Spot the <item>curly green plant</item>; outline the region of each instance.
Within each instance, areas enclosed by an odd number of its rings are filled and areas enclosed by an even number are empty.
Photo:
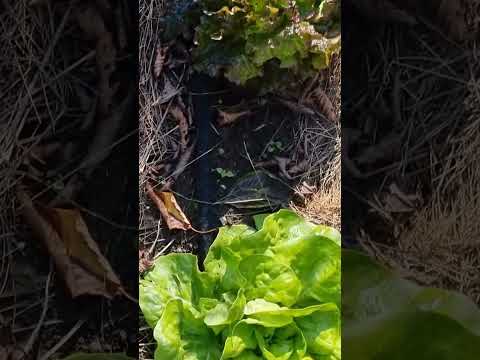
[[[303,78],[329,66],[332,55],[340,48],[340,0],[299,0],[295,1],[283,0],[204,0],[201,4],[204,13],[196,30],[196,46],[194,53],[197,69],[215,75],[222,70],[228,79],[239,84],[245,84],[248,80],[260,77],[268,79],[278,78],[287,71]]]
[[[154,337],[157,342],[155,356],[156,360],[254,359],[311,360],[316,359],[329,360],[340,359],[340,233],[334,229],[309,223],[291,211],[281,210],[275,214],[255,218],[258,230],[242,225],[221,228],[204,262],[205,271],[199,271],[196,256],[189,254],[172,254],[160,257],[150,272],[140,282],[140,306],[146,321],[154,330]]]
[[[195,69],[213,76],[223,74],[231,81],[240,85],[257,84],[260,88],[277,87],[297,82],[329,66],[332,56],[340,50],[340,0],[197,0],[180,0],[173,3],[170,13],[164,20],[163,36],[166,41],[171,41],[181,34],[188,34],[188,39],[194,33],[193,61]]]

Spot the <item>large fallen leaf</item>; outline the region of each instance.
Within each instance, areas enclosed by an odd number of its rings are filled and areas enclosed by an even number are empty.
[[[159,210],[163,218],[167,225],[170,230],[188,230],[192,228],[190,223],[188,219],[178,204],[173,194],[169,192],[160,192],[155,190],[151,185],[147,183],[146,189],[148,194],[151,199],[155,204]]]
[[[102,254],[97,244],[92,238],[80,212],[75,209],[50,208],[42,206],[35,206],[29,196],[23,191],[19,191],[18,196],[23,208],[23,214],[26,220],[32,227],[36,235],[42,239],[48,251],[53,258],[57,268],[63,278],[72,297],[77,297],[83,295],[99,295],[111,298],[115,295],[124,292],[120,281],[114,272],[106,258]]]

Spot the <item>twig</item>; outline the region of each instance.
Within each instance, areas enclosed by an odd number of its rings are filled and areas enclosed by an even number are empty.
[[[45,295],[44,299],[42,312],[39,320],[35,328],[30,337],[23,350],[25,354],[29,354],[33,347],[39,335],[40,329],[42,328],[48,308],[49,291],[50,283],[52,277],[53,271],[53,264],[50,260],[50,269],[49,274],[46,281],[45,290]]]
[[[51,357],[69,340],[80,328],[86,321],[86,318],[83,318],[77,321],[77,322],[72,328],[61,340],[42,356],[37,358],[39,360],[50,360]]]

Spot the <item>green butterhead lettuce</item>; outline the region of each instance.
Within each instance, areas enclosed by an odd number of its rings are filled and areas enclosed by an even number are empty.
[[[360,360],[381,359],[389,359],[396,360],[413,358],[427,360],[445,360],[449,359],[466,360],[478,359],[480,352],[480,311],[476,305],[464,295],[446,290],[423,287],[401,277],[393,271],[384,268],[365,255],[351,250],[345,250],[342,255],[343,267],[343,300],[342,307],[343,315],[342,352],[344,357]]]
[[[212,294],[212,284],[208,275],[199,271],[196,256],[188,254],[172,254],[161,258],[163,260],[157,262],[153,270],[147,274],[140,284],[139,288],[141,301],[140,306],[146,320],[149,325],[154,327],[170,300],[178,299],[185,303],[185,305],[195,311],[199,310],[199,303],[202,298],[209,298]]]
[[[188,254],[173,254],[161,257],[157,260],[153,269],[140,283],[140,306],[147,322],[153,328],[157,346],[155,360],[251,359],[286,360],[340,359],[340,234],[334,229],[309,223],[291,211],[281,210],[276,213],[256,219],[258,230],[242,225],[221,228],[204,262],[205,272],[198,271],[196,256]]]
[[[191,308],[180,300],[171,300],[165,308],[163,313],[154,330],[154,337],[158,344],[155,353],[155,359],[175,360],[179,359],[192,360],[219,359],[221,354],[220,346],[213,332],[203,321],[202,317],[194,313]]]

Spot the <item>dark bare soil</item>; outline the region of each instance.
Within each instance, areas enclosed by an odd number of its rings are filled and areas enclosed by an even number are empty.
[[[289,158],[295,150],[296,142],[294,129],[297,120],[292,112],[280,105],[262,104],[260,99],[255,99],[254,105],[255,109],[252,115],[242,118],[232,125],[220,128],[215,121],[209,125],[214,128],[211,140],[211,148],[208,154],[211,174],[214,181],[210,190],[213,195],[213,202],[220,202],[227,197],[239,179],[256,171],[260,172],[267,171],[277,179],[283,192],[282,197],[273,203],[270,209],[262,207],[246,207],[239,204],[235,207],[222,204],[212,205],[212,209],[218,221],[214,226],[245,221],[250,222],[251,216],[256,213],[275,210],[282,206],[287,207],[299,178],[291,180],[285,178],[280,172],[276,164],[271,162],[276,156]],[[198,169],[193,162],[177,180],[173,188],[180,206],[195,227],[200,226],[197,222],[199,205],[197,193],[198,183],[203,181],[198,176]],[[170,232],[164,236],[169,240],[176,239],[167,252],[196,252],[198,236],[194,234],[188,236],[183,233]],[[160,215],[154,205],[150,202],[150,208],[145,215],[150,222],[150,228],[155,229]],[[156,234],[152,233],[149,240],[154,239]]]

